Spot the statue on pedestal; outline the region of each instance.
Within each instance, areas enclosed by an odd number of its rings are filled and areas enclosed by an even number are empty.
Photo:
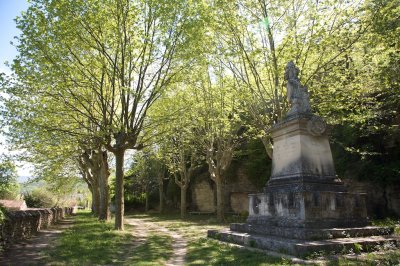
[[[356,245],[369,250],[374,245],[400,245],[400,238],[393,236],[394,228],[369,226],[366,204],[366,194],[347,190],[342,181],[337,178],[329,142],[329,134],[326,123],[322,117],[312,113],[307,88],[301,84],[298,76],[299,70],[293,62],[288,62],[285,71],[285,79],[287,83],[287,99],[291,107],[285,119],[274,125],[270,131],[274,145],[271,176],[262,193],[249,194],[249,215],[246,223],[234,223],[230,225],[230,230],[208,230],[208,236],[227,242],[295,255],[306,256],[315,252],[345,252],[352,249]]]

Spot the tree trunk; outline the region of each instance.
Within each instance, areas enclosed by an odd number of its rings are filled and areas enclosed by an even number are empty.
[[[87,200],[85,208],[92,208],[93,211],[93,199],[94,197],[92,185],[89,183],[87,183],[88,185],[89,190],[92,197],[90,198],[92,198],[91,203],[88,198]]]
[[[104,150],[104,152],[100,152],[99,157],[100,168],[99,169],[99,182],[100,198],[100,202],[99,207],[100,205],[99,214],[99,220],[109,221],[110,220],[109,199],[109,186],[108,182],[109,174],[108,167],[107,154]]]
[[[146,200],[145,211],[148,212],[149,210],[149,192],[147,188],[146,191]]]
[[[92,191],[92,213],[96,216],[100,215],[99,214],[100,202],[99,188],[97,184],[93,184]]]
[[[218,222],[223,222],[224,220],[224,186],[223,181],[221,176],[216,176],[216,181],[217,199],[217,218]]]
[[[146,184],[145,191],[145,211],[148,212],[149,210],[149,184]]]
[[[159,209],[160,213],[163,213],[164,209],[164,185],[162,180],[159,180]]]
[[[115,205],[116,203],[115,212],[115,229],[118,230],[124,230],[124,172],[123,168],[124,160],[124,155],[125,151],[122,149],[114,152],[115,157],[116,161],[116,167],[115,194]]]
[[[186,201],[187,187],[183,185],[182,187],[181,185],[181,200],[180,207],[181,215],[181,219],[183,219],[185,218],[187,213],[186,212]]]

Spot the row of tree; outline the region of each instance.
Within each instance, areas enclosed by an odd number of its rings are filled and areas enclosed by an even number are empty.
[[[211,179],[215,182],[217,191],[217,215],[219,220],[223,220],[223,194],[226,174],[236,149],[244,140],[254,137],[261,139],[268,154],[272,154],[271,138],[268,132],[271,126],[284,117],[287,109],[283,76],[284,67],[289,60],[294,60],[300,68],[302,82],[309,87],[314,111],[327,118],[333,124],[351,123],[364,126],[372,132],[378,125],[383,99],[377,95],[389,95],[394,111],[388,115],[390,119],[397,115],[399,98],[390,90],[398,90],[399,35],[398,8],[394,1],[368,0],[353,1],[337,0],[266,1],[112,0],[32,0],[30,8],[15,20],[21,32],[16,45],[19,54],[12,64],[13,76],[3,80],[3,126],[15,147],[30,152],[25,159],[34,163],[40,176],[55,181],[80,174],[87,183],[93,196],[94,210],[100,219],[109,219],[109,154],[113,155],[115,163],[115,202],[116,210],[115,229],[124,230],[124,170],[125,154],[128,149],[143,150],[159,158],[158,180],[162,180],[167,167],[181,190],[181,210],[184,217],[186,192],[198,164],[207,164]],[[389,122],[388,131],[394,128]]]

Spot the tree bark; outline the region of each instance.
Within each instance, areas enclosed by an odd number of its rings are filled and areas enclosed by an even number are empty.
[[[124,173],[123,169],[124,159],[125,150],[121,149],[114,151],[114,155],[116,160],[116,170],[115,193],[115,205],[116,203],[115,212],[115,229],[118,230],[124,230]]]
[[[108,179],[110,174],[108,168],[107,152],[105,151],[100,151],[98,162],[99,164],[99,183],[100,197],[99,220],[109,221],[110,220],[109,199],[109,188]]]
[[[217,194],[217,218],[218,222],[223,222],[225,218],[224,215],[224,209],[225,205],[224,200],[224,186],[223,181],[221,176],[216,176],[216,181],[215,179]]]
[[[181,200],[180,207],[181,215],[181,219],[183,219],[185,218],[187,213],[186,210],[186,198],[187,190],[187,186],[181,186]]]
[[[148,212],[149,210],[149,187],[150,186],[146,185],[145,194],[146,195],[145,198],[145,211]]]
[[[164,209],[164,187],[163,180],[159,180],[159,209],[160,213],[163,213]]]
[[[95,184],[93,184],[92,191],[92,213],[96,216],[100,215],[99,214],[100,202],[99,188],[97,183]]]

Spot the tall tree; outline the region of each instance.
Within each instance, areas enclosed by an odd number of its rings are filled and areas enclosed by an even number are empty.
[[[211,72],[205,72],[203,77],[195,91],[195,101],[198,102],[197,108],[198,120],[197,139],[199,147],[204,153],[211,179],[215,182],[217,195],[217,218],[221,223],[224,219],[225,203],[225,193],[226,173],[232,161],[235,149],[238,147],[243,139],[246,128],[241,118],[243,110],[241,107],[241,97],[234,88],[235,84],[231,78],[224,76],[223,67],[213,68],[210,64],[207,69]]]
[[[161,162],[157,158],[155,151],[151,149],[147,148],[143,150],[136,152],[133,156],[133,161],[131,167],[129,171],[129,178],[133,178],[132,182],[135,187],[132,189],[141,191],[142,195],[144,196],[145,206],[145,212],[149,211],[150,205],[149,198],[150,200],[150,195],[154,190],[158,184],[158,180],[161,168]]]
[[[159,96],[163,89],[184,66],[176,59],[186,53],[197,27],[198,18],[196,8],[200,5],[187,1],[125,1],[119,0],[89,1],[50,1],[36,0],[31,2],[31,7],[16,22],[22,32],[17,46],[19,57],[14,61],[13,68],[20,81],[27,85],[21,95],[35,95],[30,99],[26,99],[26,103],[49,110],[45,103],[51,103],[56,112],[50,115],[59,117],[62,122],[66,114],[76,129],[98,140],[106,149],[114,154],[116,161],[116,211],[115,228],[120,230],[124,228],[123,220],[124,208],[123,195],[124,157],[126,149],[135,149],[141,146],[140,134],[145,126],[144,122],[148,109]],[[54,128],[63,130],[64,126],[58,123]]]
[[[249,1],[243,0],[236,3],[220,2],[221,14],[218,18],[220,27],[218,37],[221,49],[220,59],[235,78],[240,90],[246,89],[249,95],[246,101],[247,109],[253,120],[253,126],[257,131],[262,140],[268,154],[272,157],[272,144],[270,135],[268,134],[270,127],[284,117],[287,109],[283,78],[283,70],[288,61],[294,60],[300,66],[303,83],[310,86],[311,91],[317,90],[312,82],[317,79],[344,57],[366,31],[366,27],[357,21],[357,14],[361,7],[361,2],[335,1],[311,1],[307,0],[274,2],[268,1]]]
[[[169,90],[153,107],[149,114],[150,119],[156,121],[157,127],[158,135],[154,140],[162,158],[168,170],[174,177],[175,184],[179,186],[181,198],[180,203],[181,219],[185,218],[187,214],[187,191],[196,169],[200,163],[200,158],[199,149],[196,142],[198,125],[196,123],[197,116],[193,94],[190,90],[192,89],[188,84],[189,79],[185,79],[185,82],[181,82]]]

